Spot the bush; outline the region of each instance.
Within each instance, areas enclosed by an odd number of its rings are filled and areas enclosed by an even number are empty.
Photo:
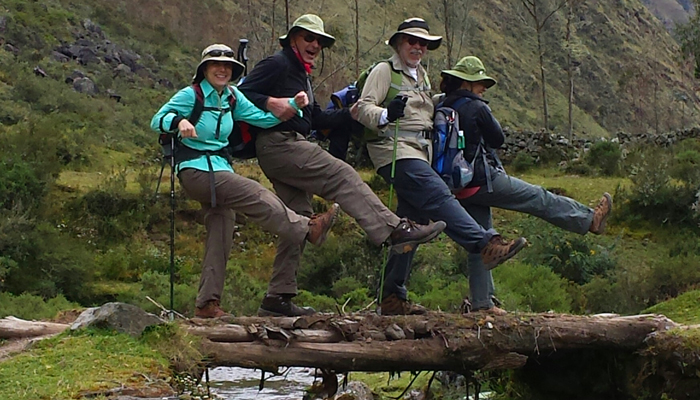
[[[524,152],[520,152],[514,159],[511,164],[514,172],[522,173],[527,171],[531,169],[535,166],[535,161],[533,157]]]
[[[700,152],[693,150],[686,150],[675,155],[673,165],[671,169],[671,176],[689,186],[695,188],[700,188]]]
[[[587,163],[592,167],[598,170],[605,176],[611,176],[615,175],[619,172],[622,153],[621,149],[618,143],[607,141],[599,141],[592,145],[586,156]]]
[[[16,296],[9,293],[4,293],[0,292],[0,319],[9,316],[14,316],[18,318],[30,320],[42,320],[54,318],[61,311],[75,309],[81,307],[76,303],[71,302],[61,295],[45,300],[41,297],[26,293]]]
[[[551,310],[563,313],[571,312],[572,299],[567,290],[568,285],[567,281],[558,276],[546,267],[528,265],[517,261],[505,264],[494,270],[494,279],[499,298],[503,301],[505,308],[509,310],[517,310],[533,312],[545,312]]]
[[[694,211],[694,204],[698,199],[697,195],[700,187],[682,183],[674,183],[669,173],[669,164],[667,155],[658,154],[654,160],[645,161],[633,167],[631,178],[633,185],[627,189],[618,188],[615,197],[620,207],[614,218],[634,222],[639,221],[645,223],[651,222],[670,225],[677,228],[688,227],[696,230],[700,221],[700,215]]]
[[[45,298],[51,298],[61,294],[71,301],[85,300],[87,293],[86,287],[94,281],[94,273],[89,252],[82,244],[46,222],[41,222],[28,218],[24,214],[13,212],[0,212],[0,271],[4,276],[4,280],[0,281],[0,290],[18,295],[25,292]]]
[[[611,249],[597,243],[589,236],[565,232],[541,221],[536,221],[534,231],[525,235],[532,238],[532,246],[525,254],[523,260],[532,265],[542,265],[548,267],[561,276],[580,285],[587,283],[596,275],[605,275],[616,266],[616,262],[610,253]]]

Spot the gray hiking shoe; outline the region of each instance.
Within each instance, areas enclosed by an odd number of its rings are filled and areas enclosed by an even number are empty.
[[[391,251],[400,254],[406,253],[411,251],[419,244],[428,242],[438,236],[446,228],[446,223],[442,221],[432,222],[427,225],[420,225],[406,218],[402,218],[399,224],[390,235],[389,240],[391,247]]]

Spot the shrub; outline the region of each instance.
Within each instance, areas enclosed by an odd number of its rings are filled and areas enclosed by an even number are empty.
[[[675,155],[673,165],[671,169],[671,176],[689,186],[695,188],[700,188],[700,152],[693,150],[685,150]]]
[[[511,165],[514,171],[520,173],[525,172],[531,169],[535,166],[535,161],[533,157],[524,152],[519,152],[516,156],[512,162]]]
[[[43,320],[53,318],[61,311],[80,308],[79,304],[68,301],[62,294],[44,301],[42,297],[26,293],[16,296],[9,293],[4,293],[0,292],[0,319],[9,316],[30,320]]]
[[[598,169],[603,175],[610,176],[617,174],[620,168],[620,162],[622,155],[621,149],[618,143],[607,141],[599,141],[592,145],[586,156],[587,163],[592,167]]]
[[[0,289],[17,295],[25,292],[46,298],[50,298],[62,294],[72,301],[80,301],[86,299],[86,287],[95,280],[90,255],[82,244],[69,236],[62,233],[55,227],[45,222],[41,222],[31,219],[20,213],[12,212],[0,213],[0,253],[2,257],[0,267],[5,279],[0,282]]]
[[[616,263],[610,252],[611,248],[595,243],[591,237],[565,232],[541,221],[536,221],[537,228],[527,235],[533,239],[531,248],[526,252],[523,260],[532,265],[542,265],[548,267],[561,276],[580,285],[590,281],[595,275],[604,275],[610,270],[614,268]]]
[[[667,158],[664,154],[658,154],[653,161],[645,161],[633,167],[631,176],[632,186],[627,189],[618,188],[615,198],[621,200],[616,203],[621,205],[614,218],[631,221],[653,222],[661,224],[673,225],[677,228],[686,227],[697,229],[700,222],[698,214],[694,212],[693,207],[698,198],[697,194],[700,187],[674,183],[669,173],[670,168]]]
[[[515,261],[505,264],[494,270],[494,279],[499,297],[503,302],[506,309],[536,312],[545,312],[551,310],[564,313],[571,311],[572,299],[567,290],[568,284],[566,280],[558,276],[545,266],[533,266]]]

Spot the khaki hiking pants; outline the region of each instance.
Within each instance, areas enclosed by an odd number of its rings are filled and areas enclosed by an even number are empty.
[[[302,215],[311,216],[313,212],[311,200],[314,194],[327,200],[337,202],[343,211],[355,219],[373,243],[379,245],[386,241],[390,234],[400,222],[400,218],[390,211],[362,180],[358,173],[350,165],[334,157],[317,145],[308,141],[299,133],[287,131],[268,131],[259,134],[256,141],[256,147],[259,164],[265,174],[272,183],[277,195],[291,209]],[[296,276],[305,242],[293,242],[287,238],[280,236],[273,266],[273,274],[268,286],[268,294],[297,294]]]
[[[235,212],[240,212],[269,232],[277,235],[286,242],[298,246],[302,245],[308,232],[309,218],[297,214],[285,206],[283,202],[273,193],[255,181],[227,171],[215,172],[215,190],[217,207],[211,207],[211,186],[209,172],[189,168],[180,171],[179,178],[182,186],[189,197],[199,202],[205,213],[204,221],[207,233],[202,270],[196,306],[202,308],[208,301],[221,299],[224,285],[226,266],[232,247],[235,221]]]

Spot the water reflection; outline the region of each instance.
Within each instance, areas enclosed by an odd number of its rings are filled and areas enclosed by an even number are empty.
[[[291,368],[280,376],[272,376],[267,372],[263,391],[258,391],[262,371],[258,370],[240,368],[218,367],[209,371],[211,391],[224,399],[249,400],[298,400],[303,397],[305,388],[313,383],[313,369],[303,368]]]

